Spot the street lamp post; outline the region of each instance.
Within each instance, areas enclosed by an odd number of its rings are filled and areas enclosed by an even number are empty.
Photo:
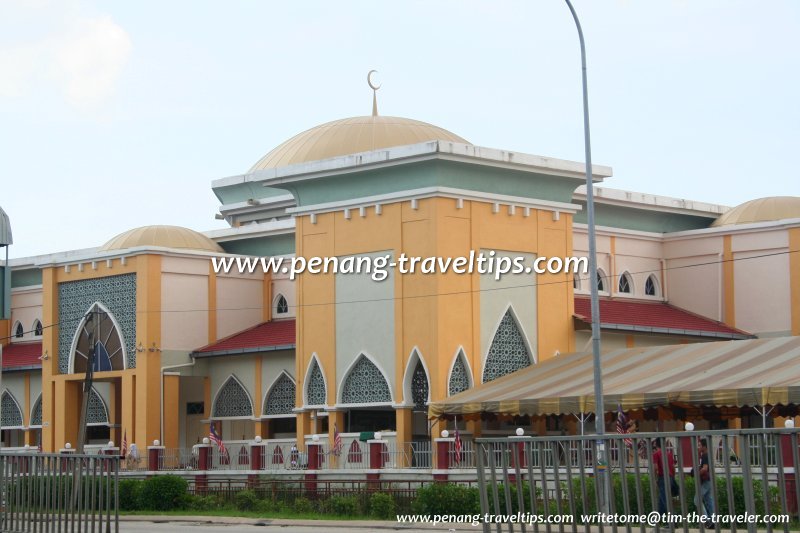
[[[591,320],[595,405],[595,415],[597,439],[596,469],[597,491],[601,511],[609,513],[608,497],[607,499],[609,485],[608,481],[605,442],[603,438],[605,433],[601,359],[600,342],[600,319],[597,280],[596,242],[594,212],[591,152],[588,101],[588,89],[585,44],[582,29],[576,12],[570,0],[565,0],[575,22],[579,37],[581,54],[583,100],[586,180],[587,214],[589,254],[589,281],[591,300]]]

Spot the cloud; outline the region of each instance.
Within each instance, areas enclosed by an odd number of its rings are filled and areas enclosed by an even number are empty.
[[[65,17],[50,25],[49,31],[37,39],[25,41],[21,38],[8,40],[0,46],[0,97],[23,98],[43,86],[56,89],[68,104],[81,110],[88,110],[102,105],[111,95],[132,51],[132,41],[127,32],[108,15],[92,17]]]

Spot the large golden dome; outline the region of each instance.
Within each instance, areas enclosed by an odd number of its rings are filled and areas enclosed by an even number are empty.
[[[733,208],[723,214],[712,223],[712,227],[753,223],[796,218],[800,218],[800,197],[786,196],[777,196],[751,200]]]
[[[251,168],[249,172],[369,151],[438,140],[469,144],[465,139],[440,127],[419,121],[405,118],[385,116],[360,116],[333,121],[312,128],[295,136],[278,146],[263,157]]]
[[[153,246],[177,249],[185,249],[220,253],[224,253],[223,249],[215,242],[201,233],[183,227],[164,225],[153,225],[133,229],[118,235],[107,242],[101,247],[99,251],[119,250],[129,248],[145,246]]]

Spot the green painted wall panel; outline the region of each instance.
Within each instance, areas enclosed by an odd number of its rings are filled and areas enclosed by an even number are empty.
[[[42,284],[42,273],[40,269],[34,268],[35,269],[17,270],[12,270],[11,275],[11,287],[15,288]]]
[[[437,186],[466,189],[474,191],[569,203],[574,190],[582,183],[582,179],[549,176],[514,170],[447,161],[426,161],[377,169],[301,182],[290,183],[285,186],[295,197],[299,206],[306,206],[370,196],[395,193],[419,188]]]
[[[227,253],[253,256],[270,256],[291,254],[295,253],[295,234],[288,234],[239,240],[219,243]]]
[[[706,228],[713,222],[714,218],[668,213],[601,204],[597,203],[595,207],[595,225],[600,226],[659,233],[666,233]],[[583,206],[582,210],[575,215],[574,220],[578,223],[587,223],[586,202],[577,202]]]

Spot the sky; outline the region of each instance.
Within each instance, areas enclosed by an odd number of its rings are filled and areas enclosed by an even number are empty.
[[[291,136],[326,121],[371,113],[372,95],[366,81],[367,71],[377,69],[379,114],[413,118],[439,125],[478,145],[577,161],[584,159],[580,56],[577,32],[565,2],[558,0],[516,1],[196,1],[0,1],[0,205],[10,216],[13,232],[12,258],[99,246],[117,234],[145,224],[174,224],[202,231],[226,227],[214,217],[220,206],[211,189],[211,180],[246,172],[260,157]],[[800,173],[794,159],[800,154],[800,3],[791,1],[574,0],[587,42],[592,161],[614,168],[604,186],[733,206],[756,197],[800,194]]]

